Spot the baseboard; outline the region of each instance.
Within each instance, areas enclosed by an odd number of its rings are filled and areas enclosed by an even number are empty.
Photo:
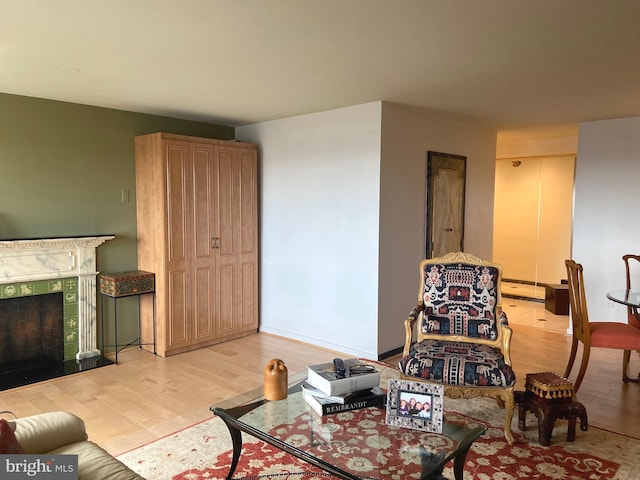
[[[526,301],[538,303],[545,303],[545,299],[523,296],[512,294],[503,293],[502,295],[503,299],[507,298]]]
[[[517,284],[528,285],[544,287],[546,286],[546,283],[532,281],[502,278],[501,281],[505,283],[513,283]]]
[[[391,357],[396,356],[402,353],[404,348],[405,347],[401,346],[385,352],[378,354],[378,356],[377,360],[381,361]]]
[[[527,296],[520,295],[509,293],[504,290],[501,292],[503,299],[507,298],[527,301],[539,303],[545,303],[545,299]],[[535,286],[537,287],[546,288],[546,283],[525,280],[509,279],[503,278],[502,281],[504,283],[510,283],[514,284]]]

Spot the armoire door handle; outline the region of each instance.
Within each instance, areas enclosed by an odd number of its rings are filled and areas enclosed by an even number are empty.
[[[220,238],[218,237],[212,237],[212,243],[211,247],[212,249],[216,249],[220,248]]]

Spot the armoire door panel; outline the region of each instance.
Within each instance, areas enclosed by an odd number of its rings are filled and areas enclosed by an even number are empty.
[[[170,347],[178,347],[190,343],[189,328],[189,304],[189,296],[188,271],[172,271],[169,275],[169,310],[168,343]]]
[[[247,253],[256,251],[258,242],[257,237],[257,160],[254,152],[242,150],[239,155],[240,173],[238,211],[238,224],[240,232],[239,236],[240,240],[239,253]]]
[[[195,287],[194,285],[195,297],[194,301],[195,307],[194,315],[195,321],[195,325],[193,337],[195,343],[206,340],[215,336],[214,322],[215,312],[214,299],[212,295],[212,281],[213,273],[212,268],[199,268],[195,270]]]
[[[189,235],[189,195],[191,176],[189,172],[188,151],[186,144],[167,144],[166,149],[166,170],[168,217],[168,249],[169,261],[186,259],[189,255],[189,246],[187,242]]]
[[[194,236],[195,258],[204,258],[211,257],[214,246],[214,235],[212,222],[211,207],[213,201],[212,194],[212,182],[214,181],[212,169],[213,152],[213,148],[209,146],[192,145],[191,151],[193,166],[193,205],[194,227]]]
[[[236,167],[233,150],[228,150],[218,149],[216,156],[218,161],[217,204],[217,211],[219,235],[220,239],[219,244],[219,253],[220,257],[234,255],[236,251],[235,245],[236,241],[236,192],[237,188],[236,175]]]
[[[240,312],[241,329],[257,328],[257,308],[255,300],[257,297],[257,279],[255,262],[242,263],[240,270],[241,273]]]
[[[237,294],[236,273],[236,269],[235,265],[225,265],[218,268],[218,330],[218,334],[223,335],[231,334],[235,332],[235,317],[237,309],[236,304]]]

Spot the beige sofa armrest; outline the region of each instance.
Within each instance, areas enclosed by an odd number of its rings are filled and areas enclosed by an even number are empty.
[[[68,412],[56,411],[17,419],[15,434],[17,439],[27,454],[42,454],[69,444],[87,440],[87,436],[84,422],[76,416]]]

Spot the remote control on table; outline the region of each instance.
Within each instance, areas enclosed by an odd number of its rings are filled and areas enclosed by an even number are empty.
[[[343,361],[341,358],[334,358],[333,361],[335,373],[337,378],[345,378],[347,375],[347,371]]]

